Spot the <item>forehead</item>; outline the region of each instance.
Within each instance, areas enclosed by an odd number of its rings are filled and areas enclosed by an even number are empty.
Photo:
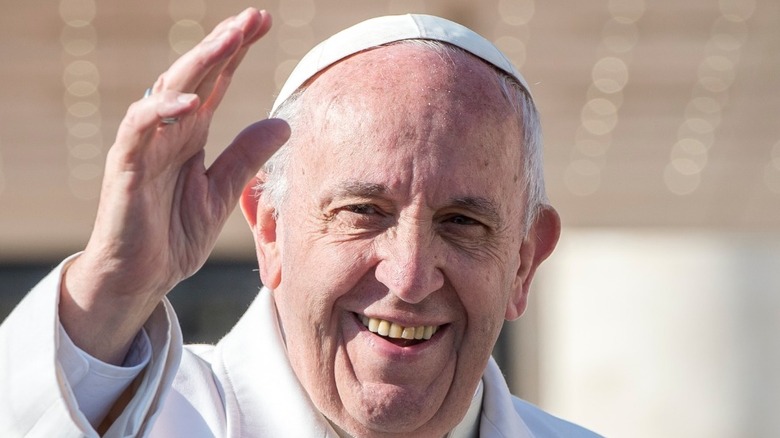
[[[359,53],[337,63],[318,75],[305,93],[305,107],[314,113],[330,110],[337,104],[362,107],[381,102],[381,107],[370,108],[373,114],[382,108],[397,109],[399,105],[412,105],[415,101],[431,105],[438,102],[440,112],[458,109],[471,114],[487,112],[490,117],[502,117],[510,115],[513,110],[506,97],[494,68],[478,58],[452,46],[441,43],[417,40],[401,42]]]
[[[461,182],[478,177],[496,180],[503,168],[515,179],[520,168],[520,136],[519,120],[500,85],[497,73],[488,65],[474,56],[458,50],[433,50],[428,45],[400,43],[361,53],[336,64],[317,77],[301,97],[301,119],[293,139],[301,164],[308,167],[323,165],[365,174],[380,174],[384,171],[402,175],[410,169],[432,175],[450,175],[454,170],[473,178],[459,178]]]

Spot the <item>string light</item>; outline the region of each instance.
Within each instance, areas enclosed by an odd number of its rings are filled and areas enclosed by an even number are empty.
[[[502,20],[513,26],[526,26],[531,20],[535,13],[535,5],[534,1],[499,0],[498,5],[498,10]]]
[[[99,69],[92,59],[97,45],[97,33],[92,23],[98,12],[94,0],[61,0],[59,5],[60,15],[64,24],[59,36],[63,53],[64,67],[62,75],[62,82],[64,90],[63,103],[65,109],[66,139],[65,143],[68,149],[68,186],[73,196],[79,199],[91,200],[97,197],[99,190],[99,179],[102,173],[103,139],[101,129],[100,94],[100,74]]]
[[[678,129],[677,141],[670,152],[670,159],[663,172],[663,180],[670,193],[681,196],[693,194],[700,186],[702,173],[707,169],[709,152],[714,142],[715,133],[722,119],[722,110],[728,101],[728,92],[736,77],[736,68],[739,58],[739,52],[748,35],[746,21],[752,14],[756,4],[751,1],[720,0],[719,5],[721,15],[713,23],[709,40],[705,46],[705,54],[697,70],[696,82],[685,110],[684,120]]]
[[[629,61],[639,38],[636,22],[644,15],[645,5],[643,0],[610,0],[607,9],[610,17],[603,26],[599,51],[602,55],[594,64],[591,73],[592,81],[586,93],[586,101],[580,112],[580,125],[577,129],[571,159],[564,172],[564,182],[570,192],[579,196],[588,196],[597,192],[600,187],[602,179],[601,175],[606,165],[606,155],[611,147],[612,134],[619,122],[619,110],[624,100],[623,91],[629,81]]]
[[[205,32],[201,22],[206,14],[206,3],[202,0],[170,0],[168,7],[169,16],[173,22],[168,33],[168,39],[170,50],[170,61],[172,62],[192,48],[205,37]]]
[[[181,19],[174,22],[169,31],[168,39],[170,47],[173,53],[172,56],[177,56],[182,55],[188,51],[204,38],[205,34],[203,27],[199,22],[191,19]]]
[[[274,71],[274,80],[277,90],[281,88],[289,75],[297,64],[300,59],[316,42],[315,34],[312,25],[316,17],[317,9],[313,0],[287,0],[280,3],[278,14],[282,23],[277,32],[277,44],[280,49],[277,53],[280,57]]]
[[[286,0],[279,3],[279,8],[278,13],[285,26],[298,28],[310,26],[316,15],[316,6],[313,0]]]
[[[527,45],[530,38],[530,29],[529,24],[535,14],[536,8],[534,0],[499,0],[497,7],[500,20],[496,29],[496,34],[493,42],[513,63],[517,68],[521,68],[525,64],[527,53]]]

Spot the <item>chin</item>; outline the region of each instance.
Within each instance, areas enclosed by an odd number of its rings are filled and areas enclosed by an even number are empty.
[[[469,403],[460,403],[464,406],[454,406],[446,400],[430,400],[418,397],[416,402],[410,402],[409,393],[401,388],[366,388],[360,402],[355,405],[343,408],[345,416],[338,426],[354,436],[365,437],[443,437],[458,424],[467,411]]]

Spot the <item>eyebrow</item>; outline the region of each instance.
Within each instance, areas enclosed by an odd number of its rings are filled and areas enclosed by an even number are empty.
[[[351,180],[340,184],[335,189],[331,194],[331,198],[348,197],[352,196],[361,197],[372,197],[385,194],[388,192],[388,188],[382,184]]]

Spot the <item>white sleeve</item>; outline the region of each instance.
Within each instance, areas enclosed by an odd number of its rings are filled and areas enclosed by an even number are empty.
[[[131,381],[134,391],[127,405],[110,426],[103,437],[134,437],[147,435],[160,411],[165,397],[169,391],[179,366],[183,347],[177,319],[170,304],[165,300],[157,307],[144,325],[142,339],[136,339],[135,352],[128,357],[130,368],[141,367],[143,372],[123,370],[119,367],[105,367],[98,363],[93,363],[66,345],[69,341],[60,330],[58,311],[61,277],[71,258],[62,263],[28,293],[0,326],[0,437],[12,436],[43,437],[99,437],[87,416],[98,419],[114,401],[90,407],[91,392],[98,385],[115,379]],[[101,393],[100,397],[106,397],[125,383],[114,382],[114,389]]]
[[[127,356],[122,366],[117,366],[100,361],[82,350],[74,344],[60,323],[59,326],[60,343],[57,352],[57,361],[61,366],[66,379],[72,390],[79,408],[91,425],[95,428],[101,423],[113,404],[150,361],[152,356],[150,340],[144,329],[140,331],[132,343]]]

